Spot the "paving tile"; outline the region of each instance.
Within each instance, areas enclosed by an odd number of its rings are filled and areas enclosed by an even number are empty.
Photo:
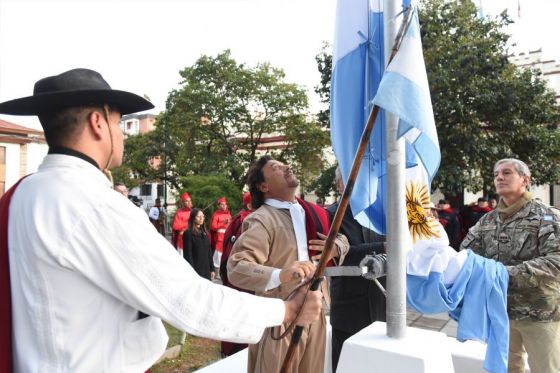
[[[441,330],[441,332],[445,333],[447,336],[456,338],[457,334],[457,328],[458,327],[447,324]]]
[[[454,319],[449,319],[449,321],[447,325],[450,325],[456,328],[458,325],[457,321],[453,320]]]
[[[417,319],[413,324],[412,322],[412,326],[422,328],[440,330],[446,325],[447,321],[448,320],[441,320],[430,318],[424,316]]]
[[[437,314],[423,315],[423,317],[432,318],[430,319],[445,320],[449,320],[450,318],[448,314],[446,313],[439,313]]]
[[[408,321],[414,321],[420,318],[422,315],[413,311],[407,310],[406,314],[407,320]]]
[[[422,326],[412,325],[409,327],[420,329],[436,332],[440,332],[440,328],[436,327]]]

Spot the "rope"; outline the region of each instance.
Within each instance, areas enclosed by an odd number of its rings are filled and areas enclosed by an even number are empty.
[[[288,325],[283,333],[279,336],[274,336],[274,329],[271,329],[270,335],[273,340],[279,340],[283,338],[296,326],[296,322],[300,314],[307,299],[308,294],[310,290],[309,284],[314,280],[312,278],[305,281],[293,289],[284,300],[290,299],[299,289],[305,286],[308,286],[305,295],[302,305],[299,309],[295,317]]]
[[[110,142],[111,146],[109,155],[107,161],[103,170],[102,171],[109,180],[113,186],[114,183],[111,171],[109,170],[109,166],[113,156],[114,146],[112,132],[111,127],[109,121],[109,106],[106,104],[104,104],[103,109],[103,111],[108,128],[110,137]]]

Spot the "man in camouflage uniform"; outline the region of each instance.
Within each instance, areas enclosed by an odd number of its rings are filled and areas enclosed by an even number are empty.
[[[534,199],[528,190],[530,183],[530,171],[525,163],[516,159],[502,159],[494,166],[494,183],[500,199],[497,208],[483,216],[470,230],[461,245],[461,250],[470,248],[476,253],[485,257],[497,260],[505,265],[509,274],[508,297],[508,313],[510,321],[509,372],[519,373],[525,372],[523,354],[527,351],[529,365],[532,373],[560,373],[560,218],[556,210]]]

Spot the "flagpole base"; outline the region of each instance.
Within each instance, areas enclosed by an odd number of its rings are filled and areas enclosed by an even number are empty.
[[[455,372],[448,338],[444,333],[408,327],[406,337],[397,339],[386,336],[386,322],[375,322],[348,339],[343,346],[338,366],[337,373],[371,372],[380,373],[384,372],[399,373],[451,373]]]

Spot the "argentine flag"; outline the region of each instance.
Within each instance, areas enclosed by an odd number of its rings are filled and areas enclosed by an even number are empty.
[[[398,137],[404,137],[411,148],[407,148],[407,162],[416,165],[406,169],[406,203],[409,227],[413,248],[407,252],[407,303],[419,312],[426,314],[446,312],[458,322],[457,336],[459,340],[475,339],[488,343],[484,365],[489,372],[506,373],[509,337],[509,324],[506,308],[506,299],[508,276],[505,266],[495,261],[481,257],[468,250],[457,253],[449,244],[445,231],[439,222],[429,215],[430,186],[440,164],[440,152],[423,57],[418,19],[416,9],[411,9],[414,13],[399,50],[383,75],[373,102],[381,108],[390,111],[399,117]]]
[[[487,344],[484,367],[488,371],[494,373],[507,373],[509,337],[509,322],[506,308],[508,276],[507,271],[501,263],[481,257],[470,250],[465,250],[458,253],[450,246],[444,228],[435,220],[426,216],[423,223],[430,226],[422,231],[436,233],[415,239],[412,250],[407,253],[407,304],[419,312],[425,314],[448,313],[450,317],[458,322],[457,339],[461,341],[470,340],[477,340]],[[421,220],[409,211],[409,226],[412,237],[420,230],[414,226]]]
[[[439,167],[441,157],[431,101],[428,82],[423,55],[418,18],[416,8],[409,10],[414,12],[408,29],[405,34],[399,50],[386,70],[373,102],[380,107],[397,115],[399,118],[398,137],[404,136],[408,143],[412,146],[428,175],[430,184]]]
[[[406,199],[407,215],[412,247],[407,253],[407,304],[419,312],[425,314],[447,313],[458,322],[457,339],[461,341],[470,340],[478,340],[487,344],[484,367],[487,371],[497,373],[507,373],[509,333],[509,323],[506,307],[508,276],[506,269],[502,264],[475,254],[470,250],[457,252],[449,245],[449,241],[443,226],[431,215],[429,207],[429,186],[427,171],[420,165],[407,169]]]
[[[384,68],[383,15],[382,10],[383,0],[338,0],[333,50],[333,67],[331,85],[331,141],[344,181],[348,179],[356,151],[360,142],[361,136],[372,108],[371,101],[377,91]],[[379,233],[385,233],[385,209],[384,182],[381,178],[385,175],[384,155],[385,145],[384,113],[380,112],[375,123],[374,130],[361,166],[350,200],[351,208],[357,220],[364,226],[372,228]]]
[[[362,133],[373,106],[372,100],[377,92],[384,70],[383,0],[338,0],[333,57],[333,68],[331,84],[331,142],[344,180],[348,180],[355,154],[359,145]],[[362,225],[372,229],[381,234],[385,234],[386,228],[385,208],[386,204],[386,175],[385,114],[381,110],[377,117],[372,135],[350,198],[350,205],[356,219]],[[415,165],[413,152],[407,147],[407,167]]]

